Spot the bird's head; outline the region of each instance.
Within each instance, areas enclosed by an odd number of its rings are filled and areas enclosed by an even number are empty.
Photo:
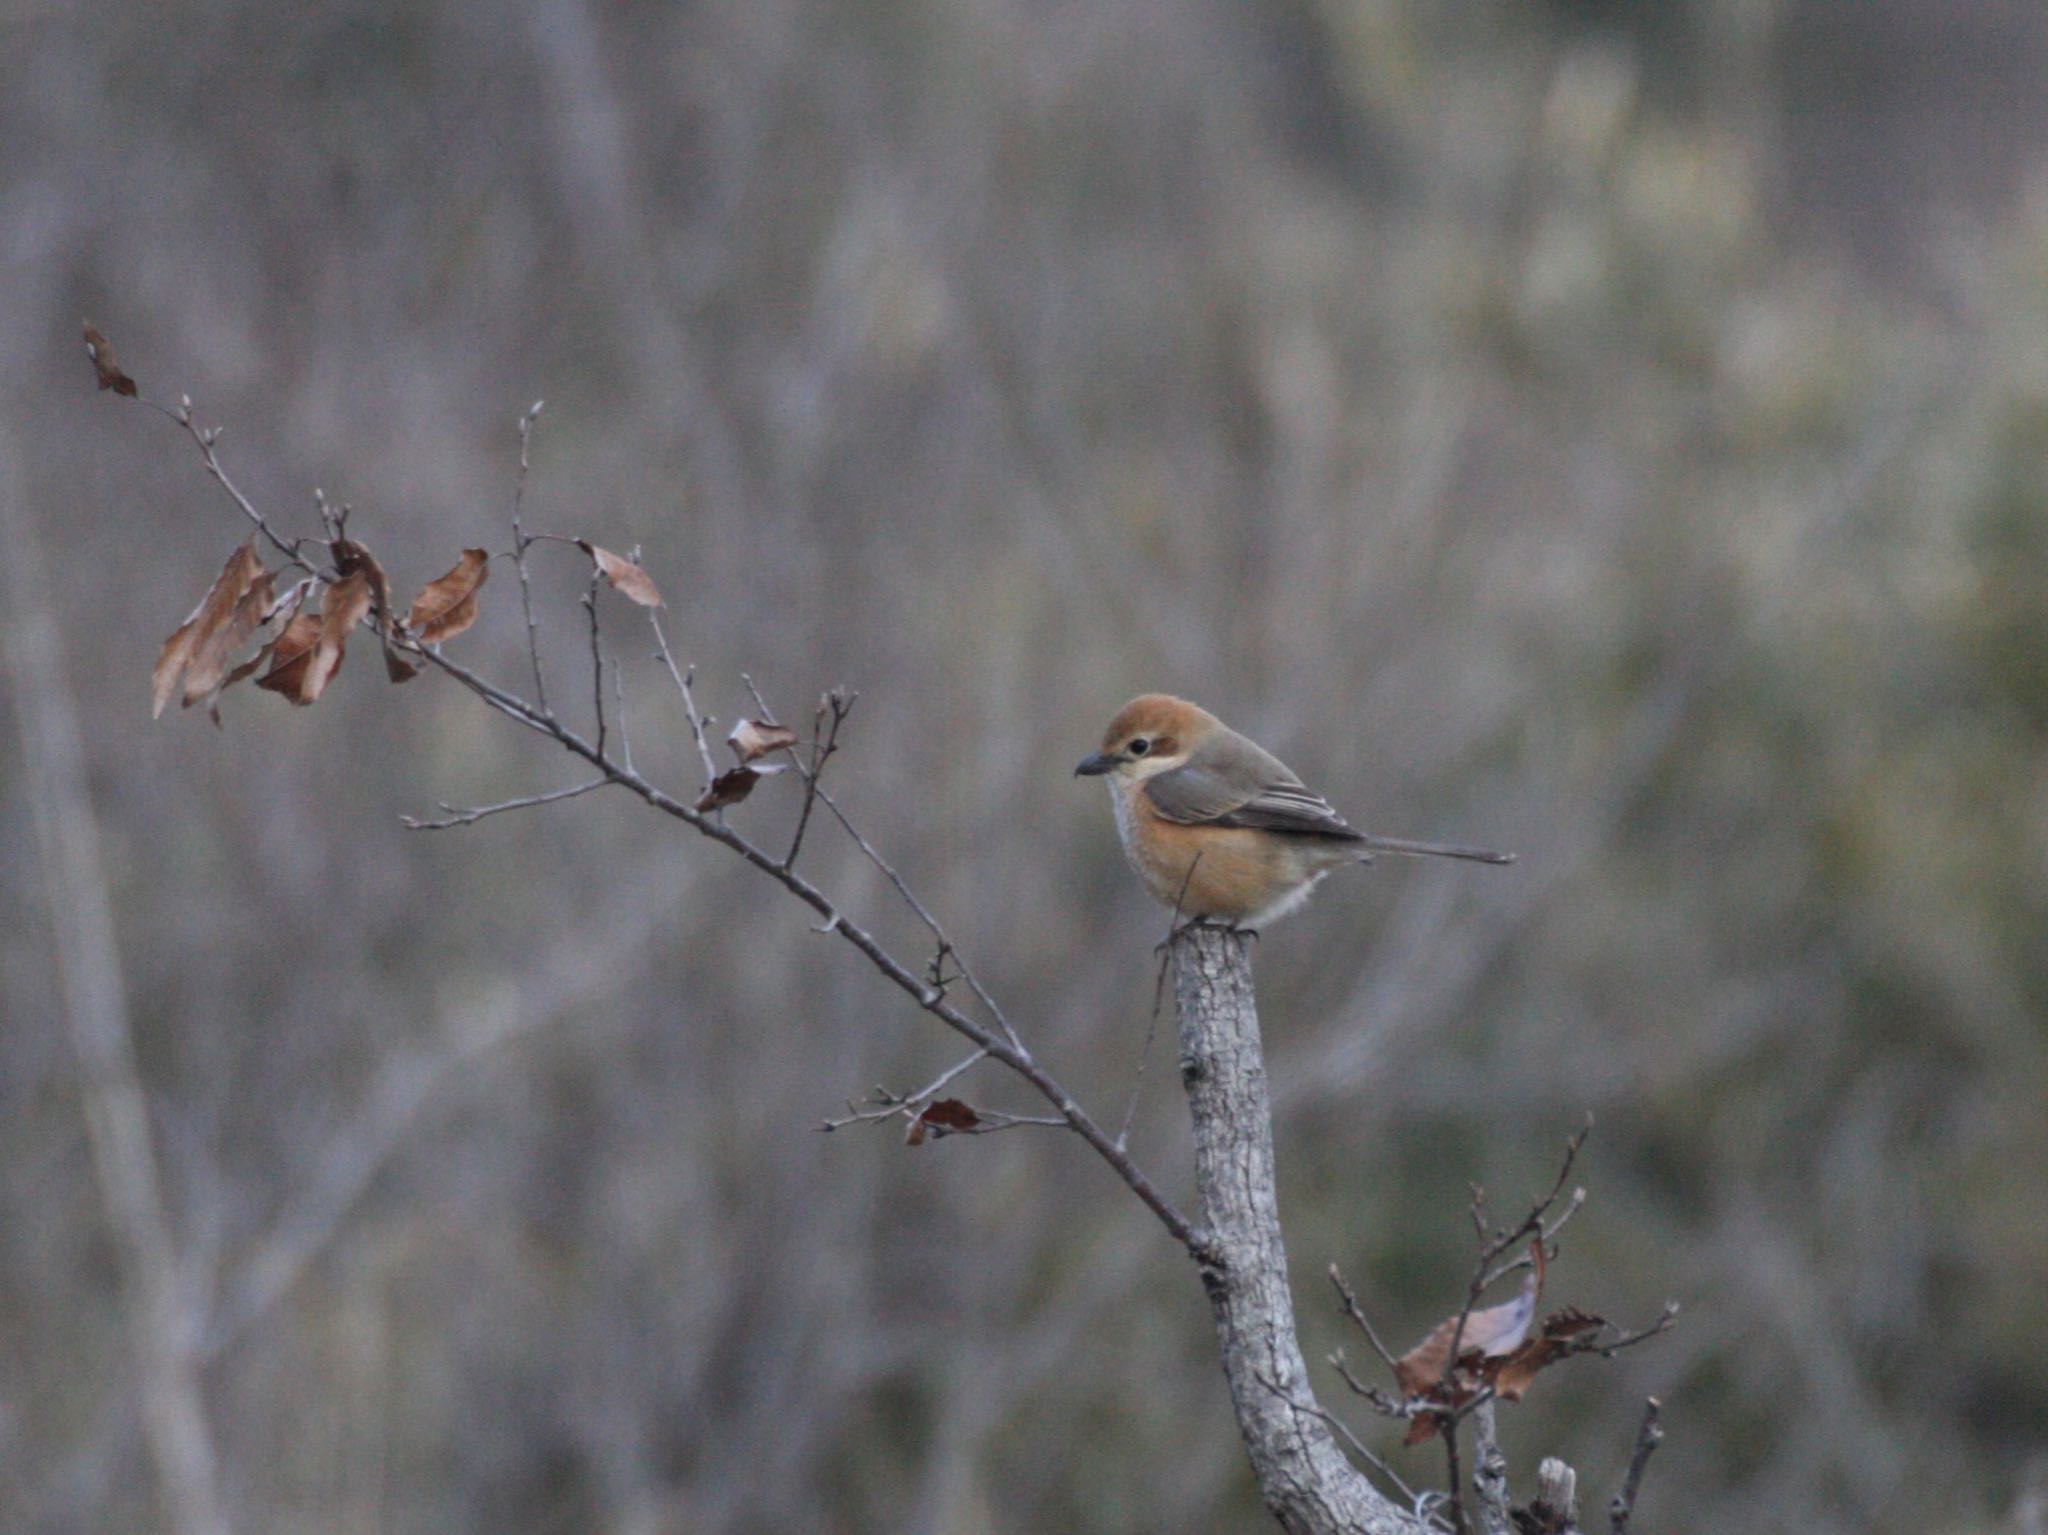
[[[1182,699],[1162,694],[1144,694],[1125,704],[1108,727],[1100,751],[1084,759],[1075,769],[1076,776],[1108,775],[1133,784],[1185,764],[1190,753],[1221,724],[1205,710]]]

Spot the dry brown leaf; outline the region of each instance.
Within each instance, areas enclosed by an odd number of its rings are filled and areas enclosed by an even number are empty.
[[[95,370],[98,390],[111,389],[122,396],[136,397],[137,385],[117,364],[112,343],[87,319],[83,325],[83,335],[88,356]]]
[[[788,727],[741,718],[729,734],[727,740],[742,764],[751,763],[768,754],[796,745],[799,738],[796,732]]]
[[[1541,1244],[1532,1244],[1533,1264],[1515,1298],[1499,1305],[1470,1311],[1460,1332],[1456,1315],[1437,1325],[1425,1338],[1395,1363],[1394,1374],[1402,1390],[1410,1399],[1429,1395],[1442,1385],[1451,1365],[1450,1350],[1456,1332],[1461,1363],[1475,1352],[1480,1359],[1504,1356],[1516,1349],[1527,1336],[1542,1289],[1545,1264]]]
[[[326,588],[317,620],[301,612],[273,648],[271,668],[257,685],[281,694],[297,705],[310,705],[322,695],[343,662],[348,635],[372,607],[371,579],[361,567]],[[303,628],[311,618],[312,629]]]
[[[365,577],[375,610],[389,623],[390,611],[388,580],[380,564],[364,545],[345,537],[336,539],[330,545],[330,550],[338,572],[344,579],[359,573]]]
[[[230,661],[258,631],[275,609],[272,573],[264,570],[239,601],[228,623],[210,640],[194,647],[193,655],[186,668],[181,706],[188,709],[203,699],[216,726],[220,723],[217,701],[226,684]]]
[[[164,643],[152,673],[153,717],[158,717],[182,682],[185,706],[215,690],[225,672],[228,657],[250,636],[270,602],[271,575],[256,554],[253,538],[236,549],[197,607]],[[256,594],[261,593],[253,608],[245,612],[244,599]]]
[[[465,549],[454,567],[423,589],[412,605],[405,624],[421,644],[437,644],[462,633],[475,622],[478,613],[477,593],[488,577],[488,552],[482,548]]]
[[[1573,1307],[1566,1307],[1546,1318],[1537,1336],[1528,1339],[1503,1359],[1488,1362],[1484,1374],[1502,1400],[1519,1401],[1528,1386],[1542,1369],[1575,1351],[1574,1340],[1582,1334],[1607,1326],[1604,1319]]]
[[[246,679],[269,662],[288,634],[301,606],[315,583],[309,577],[297,583],[263,615],[262,626],[271,631],[265,642],[252,656],[235,667],[223,680],[210,709],[217,724],[219,719],[217,704],[218,694]],[[313,637],[317,635],[317,620],[313,632],[298,649],[302,651],[310,647]]]
[[[306,702],[298,696],[304,676],[310,666],[314,647],[321,633],[322,622],[320,614],[302,611],[295,614],[269,649],[270,669],[255,683],[258,688],[279,693],[295,703]]]
[[[981,1124],[981,1118],[971,1106],[957,1099],[942,1099],[929,1104],[913,1120],[906,1134],[906,1145],[915,1146],[923,1144],[930,1132],[945,1133],[970,1130]]]
[[[339,573],[345,577],[361,574],[368,582],[372,608],[377,617],[377,629],[389,680],[396,685],[417,677],[419,668],[396,649],[393,642],[399,616],[392,610],[388,577],[372,553],[361,543],[344,537],[336,539],[329,545]]]
[[[745,800],[762,774],[753,767],[741,765],[719,775],[695,804],[694,809],[699,813],[707,813]]]
[[[578,544],[592,559],[607,581],[623,595],[638,604],[649,608],[662,606],[662,599],[652,578],[641,566],[611,551],[579,539]]]

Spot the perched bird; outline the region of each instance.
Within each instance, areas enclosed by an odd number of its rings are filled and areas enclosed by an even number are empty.
[[[1120,839],[1129,860],[1154,897],[1187,918],[1255,928],[1278,919],[1302,904],[1320,879],[1337,866],[1370,861],[1376,852],[1456,858],[1495,864],[1512,863],[1513,854],[1367,835],[1352,828],[1279,759],[1191,702],[1163,694],[1144,694],[1125,705],[1108,727],[1101,750],[1079,762],[1075,774],[1107,777]]]

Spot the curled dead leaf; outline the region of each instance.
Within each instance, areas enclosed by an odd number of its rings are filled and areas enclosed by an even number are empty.
[[[338,571],[344,578],[360,575],[366,580],[388,677],[393,684],[402,684],[418,675],[419,667],[394,646],[399,618],[392,608],[388,577],[380,564],[365,545],[342,536],[329,544]]]
[[[1519,1401],[1540,1370],[1576,1351],[1573,1341],[1582,1335],[1606,1327],[1606,1320],[1573,1307],[1567,1307],[1547,1317],[1536,1336],[1529,1338],[1502,1359],[1487,1361],[1482,1373],[1503,1400]]]
[[[799,739],[797,733],[788,727],[741,718],[726,738],[742,764],[751,763],[766,755],[795,745]]]
[[[83,325],[83,335],[88,357],[94,367],[98,390],[111,389],[122,396],[134,398],[137,393],[137,385],[117,364],[112,343],[87,319]]]
[[[982,1123],[979,1113],[959,1099],[939,1099],[926,1106],[912,1121],[906,1133],[906,1144],[912,1146],[922,1145],[930,1133],[943,1134],[974,1129]]]
[[[1506,1303],[1469,1312],[1460,1331],[1456,1315],[1438,1324],[1423,1340],[1394,1363],[1395,1380],[1409,1398],[1427,1396],[1443,1385],[1451,1367],[1450,1350],[1456,1333],[1460,1363],[1475,1352],[1480,1359],[1505,1356],[1518,1347],[1528,1335],[1542,1287],[1544,1262],[1537,1244],[1534,1261],[1517,1295]]]
[[[334,540],[329,546],[339,574],[345,578],[360,573],[365,577],[374,604],[380,612],[388,611],[388,582],[383,568],[366,546],[343,536]]]
[[[220,693],[246,679],[270,661],[288,634],[301,606],[315,584],[310,577],[297,583],[282,596],[276,599],[263,617],[261,628],[265,631],[264,642],[252,656],[238,665],[226,675],[215,695],[215,702],[210,706],[215,722],[219,722],[217,699]],[[309,648],[313,639],[309,636],[300,650]]]
[[[281,694],[298,706],[312,705],[322,695],[343,662],[348,635],[371,609],[373,599],[368,574],[361,567],[324,589],[319,615],[298,613],[273,647],[271,668],[258,682],[258,686]]]
[[[256,687],[283,695],[295,703],[311,702],[298,696],[304,676],[311,663],[312,651],[321,633],[321,616],[317,613],[301,611],[294,614],[269,650],[270,669],[257,680]]]
[[[762,774],[752,767],[741,765],[719,775],[693,806],[698,813],[708,813],[745,800]]]
[[[405,621],[413,636],[423,644],[438,644],[463,632],[475,622],[478,612],[477,593],[488,578],[488,552],[482,548],[464,549],[456,565],[425,587],[414,601]]]
[[[662,606],[662,599],[652,578],[641,566],[611,551],[584,540],[577,540],[578,547],[591,557],[599,571],[613,588],[639,605],[652,608]]]
[[[159,717],[173,693],[182,690],[183,707],[215,694],[222,685],[229,659],[255,631],[271,604],[272,574],[263,567],[252,539],[235,550],[197,607],[164,643],[152,673],[153,717]]]

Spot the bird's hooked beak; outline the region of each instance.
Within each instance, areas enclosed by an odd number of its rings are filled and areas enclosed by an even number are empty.
[[[1117,756],[1101,753],[1097,753],[1084,758],[1074,770],[1075,776],[1098,776],[1108,774],[1119,766],[1120,760]]]

